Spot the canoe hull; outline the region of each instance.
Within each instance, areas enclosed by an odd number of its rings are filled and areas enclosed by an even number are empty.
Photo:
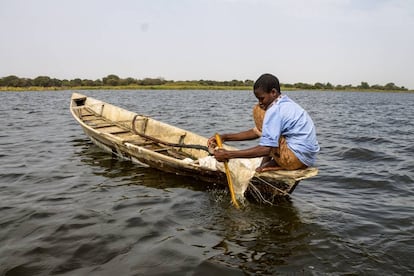
[[[148,166],[169,173],[191,177],[199,181],[219,184],[226,188],[226,176],[224,172],[203,167],[195,162],[189,162],[208,156],[208,152],[204,150],[195,148],[186,148],[180,145],[206,145],[207,138],[155,120],[146,116],[137,114],[78,93],[74,93],[71,99],[70,110],[73,116],[93,143],[104,150],[122,158],[127,159],[142,166]],[[310,168],[303,170],[256,173],[251,180],[246,192],[251,195],[257,200],[271,202],[277,197],[286,195],[293,192],[300,180],[315,176],[318,172],[317,168]],[[226,149],[235,149],[226,145]]]

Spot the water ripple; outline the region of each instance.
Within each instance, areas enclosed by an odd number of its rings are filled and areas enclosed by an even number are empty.
[[[91,143],[71,116],[68,107],[71,91],[56,92],[4,93],[0,105],[0,118],[3,128],[0,138],[0,212],[0,275],[46,275],[55,274],[78,275],[209,275],[213,274],[234,275],[304,275],[381,274],[386,275],[413,274],[414,192],[414,175],[412,131],[414,116],[410,104],[413,94],[375,93],[340,93],[295,91],[286,93],[307,110],[316,123],[321,150],[318,159],[319,175],[300,183],[290,200],[284,200],[274,207],[247,202],[242,211],[232,208],[228,192],[182,177],[163,173],[114,158]],[[89,95],[206,136],[219,132],[240,131],[252,126],[251,109],[256,100],[250,91],[84,91]],[[244,147],[257,144],[251,141],[235,144]]]

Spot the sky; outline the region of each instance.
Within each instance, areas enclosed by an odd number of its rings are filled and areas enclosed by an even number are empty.
[[[283,83],[303,82],[313,84],[317,82],[346,85],[357,85],[362,82],[384,85],[391,82],[414,90],[414,0],[292,0],[288,1],[268,0],[19,0],[0,0],[0,77],[11,75],[30,78],[45,76],[61,79],[100,79],[110,74],[115,74],[122,78],[163,78],[167,80],[255,80],[263,73],[273,73]]]

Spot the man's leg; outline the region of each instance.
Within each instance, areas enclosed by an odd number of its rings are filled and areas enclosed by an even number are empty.
[[[262,163],[260,167],[255,170],[261,172],[279,170],[290,170],[303,169],[307,167],[307,166],[303,164],[289,148],[287,145],[285,137],[281,136],[279,140],[279,147],[273,149],[271,153],[271,160],[266,160],[266,163]]]

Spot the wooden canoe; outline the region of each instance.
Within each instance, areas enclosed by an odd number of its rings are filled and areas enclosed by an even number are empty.
[[[197,160],[209,155],[206,145],[208,139],[193,133],[153,119],[147,116],[141,115],[78,93],[73,93],[70,105],[70,111],[85,133],[97,146],[120,157],[128,159],[141,165],[148,166],[169,173],[191,177],[204,182],[223,184],[222,188],[226,187],[226,176],[224,172],[216,169],[210,169],[200,165]],[[245,194],[246,196],[262,202],[272,202],[280,196],[285,196],[293,192],[300,180],[315,176],[318,172],[317,168],[308,168],[303,170],[254,173]],[[230,149],[235,148],[224,145],[224,147]]]

